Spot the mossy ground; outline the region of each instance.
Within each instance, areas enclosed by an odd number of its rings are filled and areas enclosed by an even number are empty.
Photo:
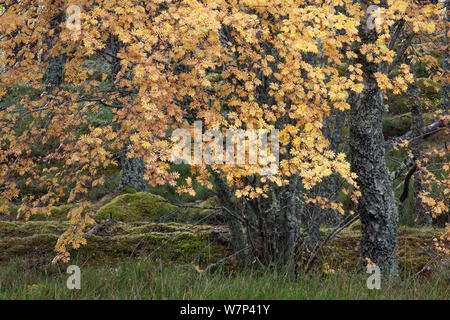
[[[206,225],[190,225],[181,223],[117,222],[109,225],[96,234],[87,236],[87,245],[72,253],[70,264],[78,265],[82,271],[82,290],[69,290],[65,287],[67,278],[66,270],[67,264],[49,264],[54,254],[53,248],[58,235],[68,224],[63,221],[2,221],[0,227],[0,299],[449,299],[449,281],[448,264],[437,258],[427,271],[415,277],[415,273],[421,270],[437,254],[431,246],[432,238],[439,235],[440,230],[401,228],[399,236],[399,253],[402,270],[400,282],[392,283],[383,281],[382,290],[367,290],[366,285],[367,274],[358,269],[358,245],[359,231],[349,228],[345,230],[322,251],[313,270],[307,274],[300,273],[297,279],[283,271],[246,269],[247,271],[234,268],[231,260],[205,273],[205,267],[231,254],[231,249],[216,242],[212,236],[214,232],[228,233],[225,227]],[[324,237],[329,230],[322,231]]]
[[[433,228],[422,228],[400,227],[398,238],[398,256],[400,272],[405,277],[410,276],[420,271],[425,267],[430,267],[429,272],[445,263],[447,257],[441,255],[436,249],[434,245],[433,239],[440,237],[445,229]],[[356,269],[360,267],[359,239],[361,234],[359,229],[361,224],[357,223],[345,229],[332,240],[328,245],[323,248],[318,260],[318,265],[325,265],[334,270],[342,269],[347,270]],[[330,230],[324,230],[326,235]]]
[[[189,269],[187,277],[211,265],[232,254],[232,249],[226,242],[218,241],[218,237],[225,239],[230,237],[228,229],[220,222],[220,215],[215,215],[211,207],[216,207],[217,199],[213,197],[199,203],[189,203],[193,207],[185,208],[175,207],[163,201],[161,197],[146,193],[108,195],[96,203],[92,203],[92,208],[97,208],[96,221],[104,227],[94,234],[86,234],[87,244],[76,250],[70,250],[72,262],[85,268],[130,268],[135,264],[155,267],[162,264],[170,266],[171,270],[181,267]],[[55,256],[54,247],[60,234],[69,227],[69,223],[65,217],[71,206],[61,206],[54,209],[55,216],[34,217],[34,220],[0,220],[0,273],[12,275],[12,269],[31,272],[47,284],[49,274],[56,274],[62,278],[66,264],[51,265],[51,260]],[[443,283],[438,295],[440,298],[450,282],[448,257],[440,257],[433,244],[433,240],[441,235],[443,229],[401,227],[399,231],[398,244],[399,263],[402,279],[408,279],[421,270],[421,277],[436,278],[437,271]],[[330,277],[337,275],[365,274],[360,268],[359,240],[360,236],[360,226],[357,222],[344,230],[326,246],[322,250],[313,268],[311,277],[321,276]],[[30,279],[22,281],[20,277],[14,280],[0,276],[0,289],[3,281],[6,285],[16,283],[21,288],[18,297],[54,297],[59,295],[46,287],[43,293],[32,288],[35,284],[39,288],[46,285],[30,283]],[[212,270],[221,269],[231,271],[235,270],[235,260],[228,259]],[[321,238],[325,239],[331,229],[321,229]],[[105,224],[110,215],[115,219],[112,223]],[[10,291],[18,288],[10,287]],[[104,293],[104,297],[111,297]],[[223,281],[235,281],[229,279]]]
[[[87,245],[83,246],[78,250],[71,250],[72,255],[80,259],[86,259],[91,263],[108,263],[127,258],[138,258],[145,257],[151,259],[185,263],[195,262],[199,264],[207,264],[215,262],[230,252],[230,248],[217,243],[211,235],[215,232],[226,232],[225,227],[202,225],[194,225],[171,222],[167,223],[135,222],[122,222],[118,221],[105,227],[99,233],[86,235]],[[25,258],[30,257],[33,261],[37,257],[42,264],[47,264],[55,254],[53,249],[60,234],[69,227],[69,223],[60,221],[16,221],[12,222],[0,221],[0,265],[20,256]]]
[[[177,222],[117,221],[107,225],[95,234],[86,234],[87,244],[79,249],[70,251],[73,257],[86,259],[91,263],[108,263],[125,259],[145,258],[168,261],[176,263],[195,263],[204,266],[219,260],[231,253],[231,248],[217,240],[218,233],[225,237],[229,237],[228,227],[217,225],[199,225]],[[17,257],[29,258],[33,261],[38,260],[43,264],[47,264],[55,254],[53,248],[60,234],[69,227],[69,223],[65,221],[53,220],[55,221],[0,221],[0,265],[7,263]],[[433,239],[442,235],[443,229],[427,228],[415,228],[401,227],[399,231],[398,244],[399,263],[402,272],[411,274],[419,271],[438,254],[433,244]],[[359,251],[359,243],[360,233],[357,224],[344,230],[324,248],[319,255],[316,266],[326,265],[334,270],[358,268],[360,260]],[[323,229],[320,236],[324,239],[330,230]]]

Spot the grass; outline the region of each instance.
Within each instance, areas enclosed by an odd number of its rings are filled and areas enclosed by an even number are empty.
[[[81,290],[67,290],[66,283],[69,276],[62,267],[52,266],[46,268],[26,270],[18,278],[16,265],[20,265],[20,260],[0,267],[0,299],[200,299],[276,299],[401,299],[449,299],[449,282],[445,275],[439,272],[395,282],[384,281],[380,290],[368,290],[366,284],[368,275],[358,272],[339,271],[333,274],[326,274],[316,271],[312,273],[300,275],[297,279],[290,273],[248,270],[232,273],[221,270],[206,274],[201,274],[191,265],[177,265],[135,260],[130,262],[123,261],[114,266],[84,266],[80,263],[81,273]]]
[[[360,255],[359,251],[360,227],[359,221],[346,228],[321,251],[313,268],[308,274],[300,272],[298,279],[290,272],[256,270],[251,266],[245,269],[237,269],[232,258],[205,273],[201,270],[232,254],[231,248],[222,241],[229,236],[228,228],[219,224],[192,224],[173,216],[174,220],[155,221],[147,218],[137,221],[118,221],[103,228],[94,235],[88,235],[86,245],[77,250],[71,250],[71,263],[81,267],[81,290],[69,290],[66,286],[68,264],[49,265],[55,254],[53,250],[58,236],[69,227],[68,221],[55,217],[50,220],[32,221],[0,221],[0,299],[200,299],[440,299],[449,299],[450,259],[438,256],[432,238],[439,238],[444,229],[436,228],[413,228],[404,226],[399,229],[398,244],[400,279],[395,282],[384,281],[381,290],[370,290],[365,286],[369,275],[359,270]],[[101,207],[124,197],[111,195],[95,205]],[[191,214],[198,218],[205,215],[204,210],[200,208]],[[215,200],[211,198],[198,205],[213,206]],[[322,239],[331,231],[324,227],[321,232]],[[138,197],[139,193],[124,196]],[[58,207],[62,213],[67,209]]]
[[[309,274],[300,272],[297,279],[291,272],[267,270],[256,270],[251,266],[245,269],[237,269],[232,259],[206,272],[201,270],[231,253],[228,248],[221,246],[209,237],[208,232],[221,226],[194,226],[191,235],[182,232],[188,225],[179,223],[117,222],[96,235],[89,236],[87,245],[72,253],[72,261],[68,264],[50,265],[49,261],[54,254],[53,247],[58,235],[68,222],[56,221],[1,222],[0,244],[7,246],[0,253],[0,299],[201,299],[419,299],[449,299],[450,285],[449,259],[445,260],[433,250],[432,241],[442,230],[426,228],[421,229],[402,227],[399,232],[399,254],[400,280],[393,282],[383,281],[381,290],[369,290],[366,286],[368,275],[358,269],[359,254],[358,250],[359,230],[357,223],[346,229],[323,250]],[[70,263],[81,267],[81,290],[70,290],[65,286],[69,275],[65,272]],[[133,248],[145,238],[141,248],[130,259]],[[172,239],[155,254],[154,250],[168,239]]]

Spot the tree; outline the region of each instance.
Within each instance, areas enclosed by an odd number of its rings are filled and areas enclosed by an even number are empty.
[[[83,212],[85,194],[89,187],[103,183],[101,169],[117,164],[115,154],[126,146],[128,159],[142,158],[145,165],[145,178],[151,185],[168,183],[175,184],[176,174],[168,172],[170,156],[169,131],[183,125],[183,118],[203,121],[205,129],[278,129],[280,133],[280,173],[264,176],[259,175],[263,164],[193,166],[197,179],[206,185],[210,184],[209,176],[213,176],[216,189],[223,187],[222,205],[229,210],[236,250],[250,244],[254,256],[268,264],[285,261],[292,256],[300,225],[302,190],[309,189],[323,177],[338,172],[352,185],[351,174],[343,156],[325,150],[328,144],[320,130],[322,121],[332,108],[348,109],[346,90],[354,84],[351,80],[340,77],[337,68],[344,57],[336,56],[338,46],[351,43],[353,38],[347,35],[335,40],[336,30],[345,30],[348,35],[356,33],[350,17],[339,16],[339,23],[331,24],[328,8],[317,4],[298,6],[294,1],[283,1],[273,7],[250,1],[240,4],[235,1],[163,1],[137,5],[130,1],[85,1],[80,3],[82,18],[81,30],[64,30],[52,40],[53,49],[65,52],[66,58],[63,89],[42,109],[43,101],[27,101],[28,113],[38,121],[47,119],[48,125],[37,133],[32,124],[22,133],[16,133],[14,128],[24,109],[11,105],[1,119],[13,119],[2,130],[3,151],[1,160],[10,165],[14,160],[13,154],[27,158],[7,168],[13,175],[2,175],[2,198],[7,201],[19,196],[18,189],[12,176],[21,172],[32,183],[39,182],[44,190],[43,194],[24,197],[22,211],[49,211],[54,204],[62,201],[83,203],[69,214],[74,227],[62,236],[57,246],[61,259],[68,259],[67,245],[78,246],[81,242],[83,229],[91,221],[89,212]],[[46,14],[38,15],[30,1],[9,4],[2,18],[2,33],[5,38],[1,63],[13,65],[2,79],[2,88],[7,88],[23,79],[40,91],[41,69],[28,67],[33,64],[39,38],[35,32],[27,32],[25,19],[16,19],[20,15],[34,19],[39,31],[46,30]],[[104,49],[111,36],[121,43],[119,51],[111,58],[120,60],[120,69],[114,77],[108,78],[108,74],[96,75],[86,62],[96,56],[112,54]],[[95,127],[88,122],[86,115],[109,107],[114,117],[110,124]],[[26,152],[37,137],[41,137],[43,146],[54,140],[45,160]],[[18,57],[8,50],[9,44],[24,41],[29,45],[21,58],[27,68],[14,68]],[[65,7],[62,1],[44,2],[42,6]],[[207,75],[214,72],[219,75],[220,81],[211,83]],[[245,227],[247,237],[242,244]],[[315,59],[310,64],[308,54]]]
[[[350,113],[350,148],[352,169],[358,176],[357,181],[362,195],[356,209],[361,218],[362,226],[361,252],[362,257],[378,265],[386,275],[397,276],[397,236],[398,214],[391,183],[384,156],[382,125],[384,106],[384,90],[390,89],[397,94],[408,89],[406,83],[413,81],[407,64],[396,65],[401,61],[403,55],[409,44],[409,39],[404,39],[400,45],[395,46],[399,40],[403,27],[412,25],[413,32],[423,30],[434,32],[434,22],[423,19],[432,13],[437,14],[432,5],[419,6],[413,2],[405,1],[380,1],[380,7],[373,7],[369,1],[361,1],[362,8],[365,12],[359,27],[359,36],[361,40],[357,50],[358,55],[356,62],[360,67],[364,83],[364,88],[362,92],[357,94]],[[399,74],[391,81],[388,76],[394,69],[398,69]]]
[[[442,108],[445,113],[448,114],[449,104],[449,97],[450,87],[448,79],[449,61],[448,44],[449,46],[449,31],[450,33],[449,26],[450,22],[449,13],[449,8],[450,4],[449,1],[443,1],[445,3],[444,32],[444,38],[443,45],[442,49],[444,53],[442,65],[443,73],[444,71],[443,78],[443,84],[441,93],[442,97]]]
[[[196,121],[202,121],[202,132],[213,129],[225,136],[228,130],[278,130],[279,134],[269,138],[270,142],[280,141],[269,149],[273,154],[254,163],[206,163],[199,158],[191,167],[197,181],[217,192],[232,232],[234,249],[244,258],[248,255],[265,265],[281,265],[292,259],[297,245],[309,251],[317,244],[319,228],[318,208],[343,213],[342,205],[308,191],[334,174],[344,179],[346,191],[355,203],[360,194],[355,179],[357,174],[363,196],[357,208],[363,223],[362,254],[385,269],[394,270],[396,262],[388,256],[395,251],[396,223],[392,194],[384,162],[381,130],[382,94],[389,86],[395,91],[403,88],[410,72],[402,65],[392,84],[375,64],[392,62],[392,47],[384,48],[388,27],[381,33],[364,29],[359,21],[367,8],[354,1],[308,1],[282,0],[269,4],[261,0],[162,0],[139,3],[129,0],[87,0],[74,2],[80,9],[81,29],[63,28],[56,34],[49,26],[50,12],[38,12],[33,1],[20,1],[6,1],[4,14],[0,17],[2,38],[0,64],[9,66],[0,81],[0,96],[4,96],[13,86],[29,86],[35,92],[43,94],[42,79],[50,61],[36,59],[41,48],[65,56],[64,79],[59,89],[52,91],[51,100],[45,95],[24,94],[20,103],[8,106],[0,112],[1,173],[0,177],[1,199],[5,202],[19,199],[23,203],[21,213],[49,212],[54,204],[61,203],[79,203],[69,214],[73,227],[63,234],[57,244],[58,259],[69,260],[68,247],[84,244],[83,231],[92,220],[86,197],[89,188],[104,184],[104,170],[121,162],[124,170],[129,162],[131,175],[125,174],[122,186],[136,183],[141,189],[143,177],[149,185],[177,184],[178,173],[169,171],[174,142],[170,133],[179,128],[191,129]],[[330,114],[350,110],[349,96],[356,93],[350,117],[353,174],[343,153],[336,153],[335,141],[323,133],[323,126]],[[394,28],[399,15],[416,26],[416,15],[420,16],[418,27],[428,29],[427,17],[435,12],[428,6],[414,13],[407,8],[408,1],[387,1],[388,26]],[[21,195],[16,176],[24,176],[29,184],[38,184],[41,194]],[[40,5],[64,11],[66,2],[43,0]],[[100,58],[109,59],[110,71],[94,69],[93,62]],[[108,113],[107,119],[100,123],[90,121],[90,115]],[[279,165],[277,172],[265,172],[266,162]],[[186,181],[179,192],[193,192],[191,181]],[[32,152],[36,145],[46,150],[46,157]],[[311,205],[315,207],[312,219],[308,218],[305,208]],[[298,233],[303,225],[308,232],[304,235]],[[348,73],[339,72],[347,64]],[[239,155],[233,154],[230,159],[236,161]],[[32,121],[22,122],[25,115]],[[247,142],[245,154],[251,151]],[[50,42],[41,41],[41,34]],[[373,242],[373,236],[382,238]]]

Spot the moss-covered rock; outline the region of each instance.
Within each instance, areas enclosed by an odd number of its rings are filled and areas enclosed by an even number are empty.
[[[140,220],[155,221],[168,214],[176,208],[172,205],[164,202],[165,200],[163,197],[149,193],[141,192],[136,192],[138,193],[126,194],[118,196],[98,210],[95,215],[95,219],[107,219],[111,217],[116,220],[123,221],[136,221]]]

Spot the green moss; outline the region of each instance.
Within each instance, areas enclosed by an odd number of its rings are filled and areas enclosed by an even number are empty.
[[[361,220],[359,219],[357,220],[348,227],[351,230],[355,231],[359,231],[361,228]]]
[[[106,227],[96,234],[86,234],[87,244],[76,250],[71,250],[72,258],[89,259],[90,262],[101,263],[131,256],[174,261],[186,263],[194,260],[205,263],[214,262],[230,253],[230,248],[226,248],[213,240],[210,234],[219,228],[205,225],[193,225],[177,223],[151,223],[137,222],[129,223],[117,222]],[[54,247],[60,234],[69,228],[69,222],[53,221],[32,221],[24,222],[20,221],[8,222],[0,221],[0,263],[20,257],[32,258],[38,256],[43,262],[48,263],[55,256]],[[227,231],[223,228],[219,227],[223,231]]]
[[[200,203],[199,206],[202,207],[213,207],[217,206],[218,202],[218,198],[216,197],[211,197],[206,200]],[[211,209],[204,209],[207,210],[211,211]]]
[[[398,238],[398,258],[400,270],[407,277],[419,271],[434,258],[437,252],[433,244],[433,238],[439,238],[444,229],[428,228],[422,228],[400,227]],[[342,232],[325,247],[319,255],[316,267],[320,267],[326,262],[331,268],[336,269],[343,268],[349,270],[354,270],[360,266],[360,258],[359,243],[361,235],[360,230],[360,221],[358,220]],[[321,238],[325,238],[325,235],[321,234]]]
[[[54,247],[58,238],[58,235],[52,234],[37,234],[32,236],[22,237],[14,237],[3,239],[0,238],[0,262],[4,262],[16,257],[21,256],[33,257],[34,256],[41,256],[47,254],[52,253]]]
[[[51,217],[57,218],[60,219],[67,219],[67,215],[71,209],[75,207],[74,205],[62,205],[60,206],[56,206],[51,209]]]
[[[110,217],[116,220],[123,221],[129,221],[144,220],[155,221],[174,210],[176,208],[168,203],[164,203],[164,198],[160,196],[143,192],[139,192],[137,193],[120,195],[107,204],[100,208],[95,215],[95,218],[100,219],[106,219]]]
[[[34,214],[29,217],[28,221],[36,221],[59,220],[67,220],[67,215],[70,210],[76,206],[72,204],[68,204],[70,205],[53,206],[50,211],[50,215],[45,214],[40,212]],[[25,215],[18,215],[19,206],[10,204],[8,206],[7,212],[0,212],[0,215],[5,214],[10,215],[12,220],[19,219],[17,220],[25,221]]]
[[[0,221],[0,239],[11,237],[25,237],[34,235],[39,234],[53,234],[60,235],[63,231],[69,227],[68,222],[52,221],[30,221],[26,222],[22,221],[14,221],[10,222],[6,221]]]
[[[209,209],[218,206],[218,201],[217,197],[210,197],[210,198],[196,205],[201,208],[194,208],[190,210],[189,215],[190,221],[197,221],[202,220],[203,223],[217,224],[222,222],[218,215],[214,213],[215,209]],[[200,209],[204,207],[206,209]]]
[[[212,197],[208,199],[205,199],[207,200],[201,202],[197,205],[199,208],[195,208],[192,211],[193,214],[206,215],[210,214],[210,213],[214,212],[214,209],[208,209],[208,208],[212,208],[217,206],[218,202],[218,201],[217,197]],[[201,209],[200,208],[207,208],[207,209]]]
[[[131,186],[125,186],[121,191],[124,193],[133,194],[137,192],[136,189],[135,189]]]

